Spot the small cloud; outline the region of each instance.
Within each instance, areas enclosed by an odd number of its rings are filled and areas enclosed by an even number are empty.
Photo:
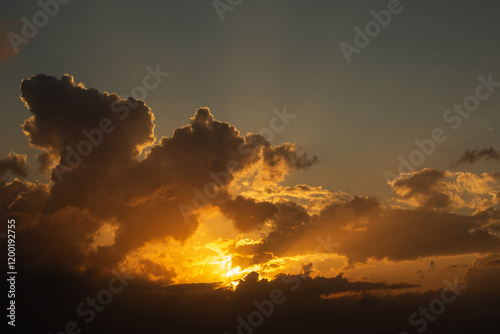
[[[473,164],[478,161],[483,159],[487,161],[491,160],[496,161],[500,161],[500,152],[491,147],[484,149],[480,150],[474,149],[476,150],[468,150],[462,155],[458,161],[453,164],[454,168],[462,164]],[[492,132],[493,128],[487,128]]]
[[[4,177],[6,174],[10,173],[14,176],[21,177],[26,177],[29,171],[29,165],[27,162],[27,156],[22,154],[18,154],[13,152],[10,152],[5,159],[0,159],[0,179]]]

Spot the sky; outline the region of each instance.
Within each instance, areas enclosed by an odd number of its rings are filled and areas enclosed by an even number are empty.
[[[382,1],[253,1],[239,0],[134,1],[24,0],[0,5],[0,100],[2,104],[0,139],[1,220],[15,220],[18,262],[17,329],[58,333],[152,332],[158,328],[177,333],[272,333],[276,332],[407,333],[490,330],[498,311],[500,267],[500,163],[498,102],[500,93],[499,3],[489,1],[386,0]],[[2,254],[7,254],[6,240],[2,240]],[[92,295],[101,304],[92,306]]]

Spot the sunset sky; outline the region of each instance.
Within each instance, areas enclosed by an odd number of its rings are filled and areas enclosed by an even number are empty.
[[[500,148],[499,115],[500,87],[499,4],[492,1],[385,0],[381,1],[116,1],[17,1],[0,8],[0,98],[2,102],[0,161],[1,221],[15,220],[17,267],[16,327],[11,332],[76,333],[335,333],[468,333],[492,330],[500,308]],[[96,297],[101,306],[87,309],[89,298]],[[33,32],[29,27],[42,17],[48,19]],[[113,300],[103,303],[103,288]],[[358,51],[346,55],[346,45]],[[2,255],[8,252],[2,239]]]

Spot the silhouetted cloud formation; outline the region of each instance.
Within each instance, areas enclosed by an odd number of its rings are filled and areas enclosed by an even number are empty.
[[[18,321],[31,330],[58,332],[68,320],[75,319],[76,306],[107,284],[112,270],[126,265],[134,253],[138,258],[134,269],[138,276],[117,299],[88,326],[79,319],[85,331],[96,333],[122,332],[131,333],[155,331],[160,328],[178,333],[236,333],[240,322],[256,309],[254,301],[269,299],[273,291],[282,291],[287,301],[279,304],[258,330],[263,333],[339,332],[344,333],[387,333],[408,329],[408,316],[439,296],[440,292],[403,282],[385,282],[347,279],[330,265],[331,278],[323,277],[311,261],[304,261],[294,273],[283,271],[263,279],[254,271],[242,278],[234,290],[220,283],[202,284],[173,284],[185,269],[175,263],[163,265],[140,253],[145,246],[169,240],[183,247],[200,230],[206,242],[225,244],[224,248],[210,250],[226,260],[221,267],[253,270],[252,266],[281,269],[287,260],[299,261],[307,255],[328,256],[332,252],[345,259],[345,270],[374,262],[419,260],[425,258],[476,254],[477,258],[464,277],[469,289],[427,333],[488,328],[494,318],[487,314],[499,306],[498,276],[500,243],[499,173],[478,174],[427,169],[401,175],[391,183],[395,194],[390,204],[373,196],[353,196],[307,185],[284,186],[279,184],[293,169],[308,169],[319,161],[291,143],[273,145],[261,135],[253,133],[243,135],[232,125],[215,119],[208,107],[198,108],[186,125],[175,129],[170,137],[155,138],[154,113],[144,102],[87,88],[67,74],[59,79],[43,74],[22,81],[20,96],[32,114],[22,126],[31,144],[42,151],[38,158],[41,170],[50,175],[51,183],[31,182],[8,178],[29,176],[26,156],[12,153],[0,161],[2,219],[16,219],[16,234],[24,246],[18,248],[22,309],[20,317],[36,315],[36,319]],[[236,233],[255,237],[234,242],[203,231],[201,215],[218,213]],[[332,248],[318,247],[318,235],[336,241]],[[431,261],[429,272],[455,270],[455,266],[439,267]],[[472,320],[455,323],[451,320],[473,311]],[[104,243],[97,241],[104,230],[110,239]],[[196,266],[196,259],[187,257],[185,263]],[[479,157],[491,156],[481,151],[471,154]],[[161,252],[169,253],[170,249],[164,245]],[[194,252],[203,247],[195,243]],[[42,300],[47,307],[40,310]]]
[[[18,154],[11,152],[5,157],[7,158],[0,159],[0,179],[4,178],[9,172],[14,176],[21,177],[27,177],[29,170],[29,166],[27,162],[27,155]]]
[[[251,133],[243,136],[229,123],[216,121],[208,108],[199,108],[188,125],[176,129],[171,137],[163,137],[142,160],[136,159],[145,147],[155,144],[154,115],[144,102],[132,99],[124,100],[115,94],[101,93],[74,81],[73,77],[66,75],[59,79],[45,75],[38,75],[22,81],[21,98],[33,115],[24,122],[23,129],[31,144],[44,151],[39,157],[42,170],[51,170],[52,185],[43,192],[37,190],[40,185],[19,187],[13,192],[15,196],[24,198],[27,206],[41,208],[28,219],[39,222],[33,228],[33,251],[47,241],[62,238],[67,229],[54,227],[66,220],[69,228],[78,231],[65,241],[72,250],[60,257],[62,264],[67,265],[73,255],[72,267],[79,268],[97,265],[109,266],[121,261],[127,253],[154,239],[170,237],[183,242],[199,227],[196,214],[181,208],[188,207],[193,211],[211,204],[219,206],[234,220],[236,227],[245,230],[257,228],[276,210],[271,204],[255,203],[251,199],[231,198],[227,190],[236,175],[257,164],[261,164],[262,178],[283,177],[290,169],[307,168],[317,161],[316,156],[310,159],[295,145],[287,143],[273,147],[263,136]],[[94,247],[95,234],[110,221],[118,223],[115,242],[110,246]],[[7,169],[24,176],[24,170],[17,165],[23,161],[18,155],[10,155],[4,163]],[[203,192],[208,187],[218,195],[198,200],[196,190]],[[23,216],[26,212],[13,210],[21,206],[9,205],[9,216]],[[252,219],[245,218],[247,212],[262,208],[263,213]],[[58,255],[54,253],[42,261],[58,262]],[[189,225],[185,221],[189,213]]]
[[[487,161],[491,160],[496,161],[500,161],[500,152],[491,147],[484,149],[480,150],[474,149],[476,150],[466,150],[466,151],[454,165],[455,167],[461,164],[473,164],[479,160],[483,159]]]
[[[346,255],[352,264],[364,263],[370,259],[382,260],[387,259],[396,261],[413,260],[424,257],[493,252],[500,249],[499,226],[491,223],[500,220],[500,210],[490,210],[469,216],[423,209],[413,210],[383,207],[374,197],[356,197],[349,200],[331,204],[323,209],[319,215],[309,216],[303,207],[292,205],[282,206],[273,221],[273,228],[261,242],[257,244],[239,246],[234,250],[242,255],[269,252],[277,256],[292,256],[312,252],[317,245],[316,236],[330,235],[341,242],[333,251]],[[326,249],[319,249],[323,252],[330,251]]]
[[[252,199],[248,199],[241,196],[238,196],[233,200],[226,201],[221,207],[222,212],[224,213],[233,220],[237,228],[242,231],[249,231],[257,228],[261,228],[265,221],[271,218],[278,211],[276,207],[270,203],[266,202],[257,203]]]
[[[450,196],[446,193],[446,189],[440,181],[444,179],[445,175],[443,172],[429,169],[426,169],[419,173],[414,173],[407,177],[404,177],[394,180],[392,184],[394,188],[396,196],[398,196],[404,200],[414,199],[418,204],[419,207],[422,207],[434,209],[440,209],[448,207],[450,204]]]

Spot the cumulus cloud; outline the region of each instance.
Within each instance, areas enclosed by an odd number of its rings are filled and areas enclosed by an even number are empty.
[[[456,211],[462,209],[468,209],[474,212],[480,212],[498,204],[498,195],[500,188],[499,182],[500,176],[497,172],[479,174],[479,175],[467,172],[451,172],[447,171],[443,172],[430,169],[424,169],[421,171],[401,175],[390,183],[394,189],[394,195],[395,199],[402,203],[422,209],[433,210],[441,210]]]
[[[52,182],[51,186],[5,185],[5,191],[17,189],[5,204],[10,215],[30,214],[37,217],[38,244],[46,242],[53,232],[51,220],[59,216],[79,213],[78,223],[69,218],[63,231],[84,229],[70,240],[79,248],[79,257],[76,251],[67,253],[75,255],[75,267],[116,264],[130,252],[151,241],[171,238],[181,241],[186,240],[198,227],[196,212],[206,206],[218,206],[242,232],[258,228],[278,210],[271,204],[237,196],[228,190],[235,177],[257,166],[268,175],[281,177],[293,169],[308,168],[318,161],[316,157],[310,158],[295,145],[287,143],[274,147],[261,135],[253,134],[241,135],[233,125],[215,119],[208,108],[199,108],[186,126],[176,128],[171,137],[163,137],[155,146],[154,115],[144,102],[130,98],[126,101],[115,94],[102,93],[74,81],[73,77],[65,75],[60,79],[45,75],[37,75],[24,80],[21,85],[21,98],[32,114],[23,124],[23,130],[32,145],[44,151],[39,156],[40,170],[50,172]],[[110,221],[117,223],[113,245],[93,247],[96,235]],[[26,162],[18,156],[11,154],[4,164],[6,169],[15,173],[24,173],[24,169],[15,167],[12,162]],[[152,146],[143,160],[137,159],[146,146]],[[25,209],[29,201],[32,205],[30,210]]]
[[[448,207],[451,201],[449,196],[446,192],[446,185],[442,181],[446,175],[442,172],[425,168],[423,171],[411,174],[407,176],[400,177],[392,181],[392,185],[394,189],[397,198],[415,206],[433,209],[440,209]]]
[[[27,162],[27,155],[23,154],[18,154],[11,152],[4,158],[0,159],[0,179],[2,179],[9,173],[14,176],[21,177],[27,177],[29,170],[29,165]]]
[[[37,75],[24,80],[21,85],[21,98],[33,115],[24,121],[23,130],[28,137],[31,144],[45,151],[45,155],[40,160],[46,169],[49,163],[55,160],[62,166],[71,167],[76,164],[75,152],[84,157],[80,163],[82,167],[98,164],[108,165],[126,163],[140,154],[142,148],[153,143],[154,139],[154,117],[151,111],[142,101],[138,101],[131,98],[125,101],[115,94],[101,93],[94,89],[86,89],[82,83],[75,83],[73,76],[65,75],[60,79],[45,75]]]

